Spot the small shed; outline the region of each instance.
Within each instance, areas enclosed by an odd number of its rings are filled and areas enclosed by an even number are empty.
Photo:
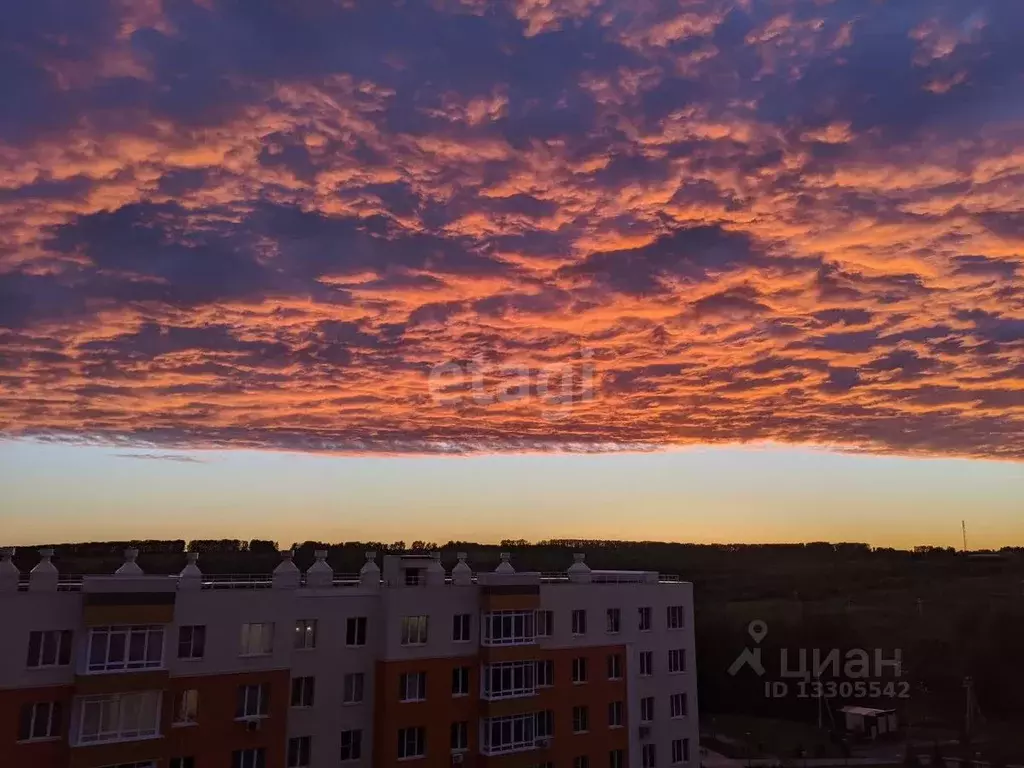
[[[844,715],[846,732],[858,734],[870,739],[874,739],[887,734],[894,733],[898,730],[898,718],[895,709],[880,709],[858,706],[843,706],[839,711]]]

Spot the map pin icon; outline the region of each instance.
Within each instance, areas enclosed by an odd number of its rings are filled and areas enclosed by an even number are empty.
[[[767,625],[765,621],[757,619],[750,622],[748,626],[748,634],[751,636],[755,643],[759,644],[767,634]]]

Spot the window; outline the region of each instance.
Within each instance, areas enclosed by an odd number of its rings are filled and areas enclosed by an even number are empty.
[[[621,613],[619,608],[608,608],[606,614],[606,631],[609,633],[619,633],[621,628]]]
[[[656,764],[656,760],[655,745],[651,743],[647,744],[643,744],[641,756],[642,756],[642,768],[655,768]]]
[[[514,662],[501,662],[485,665],[483,673],[483,698],[488,699],[508,698],[535,694],[537,663],[529,661],[516,661]]]
[[[249,656],[268,655],[272,653],[273,645],[274,623],[247,623],[242,625],[241,630],[240,655]]]
[[[534,628],[535,622],[535,615],[533,611],[496,611],[483,614],[482,618],[483,632],[481,641],[483,645],[506,645],[529,644],[534,643],[536,639]]]
[[[468,722],[464,721],[451,723],[450,735],[451,751],[456,752],[468,750],[469,746],[468,737]]]
[[[269,693],[269,686],[265,683],[244,685],[238,687],[237,694],[236,719],[241,719],[262,717],[268,715]]]
[[[177,655],[178,659],[191,660],[203,658],[205,649],[205,625],[190,625],[179,627],[178,638],[178,650]]]
[[[312,676],[292,677],[291,684],[291,695],[290,706],[304,708],[313,706],[315,695],[315,678]]]
[[[458,667],[452,669],[452,696],[464,696],[469,694],[470,690],[470,667]]]
[[[670,715],[674,718],[680,718],[688,715],[688,702],[686,693],[675,693],[670,696]]]
[[[587,630],[587,618],[586,611],[581,609],[572,610],[572,635],[585,635]]]
[[[345,761],[357,760],[361,759],[361,730],[343,730],[341,733],[341,745],[340,760]]]
[[[65,666],[70,664],[71,651],[73,635],[71,630],[54,630],[50,631],[33,631],[29,633],[29,640],[26,665],[31,668],[58,666]]]
[[[232,768],[266,768],[265,748],[253,748],[251,749],[237,750],[232,753]]]
[[[622,656],[619,654],[610,654],[607,658],[607,676],[609,680],[622,679]]]
[[[549,637],[554,634],[554,612],[549,610],[542,610],[536,612],[537,627],[536,632],[537,636]]]
[[[62,720],[62,705],[58,702],[37,702],[21,706],[18,741],[26,741],[59,738],[61,734]]]
[[[581,733],[589,730],[589,710],[587,706],[574,706],[572,714],[572,725],[574,733]]]
[[[667,606],[667,629],[674,630],[683,629],[685,625],[685,614],[683,606]]]
[[[399,759],[404,759],[425,756],[426,752],[425,737],[425,730],[423,727],[399,728],[398,735],[398,755]]]
[[[572,661],[572,681],[575,683],[582,683],[587,682],[588,676],[587,657],[575,657]]]
[[[669,673],[678,673],[685,672],[686,668],[686,654],[685,649],[670,649],[668,657],[668,669]]]
[[[88,671],[93,672],[116,671],[132,669],[160,668],[163,664],[163,643],[164,629],[159,626],[117,626],[115,627],[98,627],[91,630],[89,644]]]
[[[294,648],[299,650],[308,649],[314,649],[316,646],[317,622],[315,619],[301,619],[296,621],[295,627],[294,644]]]
[[[160,714],[162,693],[158,691],[141,692],[85,697],[81,703],[77,744],[86,744],[146,738],[159,736]]]
[[[424,615],[403,617],[401,625],[401,645],[422,645],[427,643],[428,631],[428,617]]]
[[[453,632],[452,636],[453,642],[469,642],[471,639],[471,614],[458,614],[453,616]]]
[[[651,722],[654,718],[654,697],[642,697],[640,703],[640,718],[641,722]]]
[[[642,651],[639,655],[639,674],[642,676],[649,676],[653,674],[653,651]]]
[[[400,687],[399,696],[400,700],[405,702],[416,701],[423,701],[426,697],[426,672],[417,672],[413,673],[402,674],[400,678]]]
[[[175,693],[174,704],[173,725],[191,725],[197,723],[198,711],[198,700],[199,692],[195,689],[188,689],[179,691]]]
[[[543,660],[536,662],[536,683],[538,687],[549,687],[554,685],[554,660]]]
[[[639,621],[638,625],[639,631],[651,631],[651,619],[652,611],[650,607],[640,607],[638,610],[638,617]]]
[[[404,571],[404,580],[406,586],[417,586],[426,582],[422,575],[423,569],[413,568],[406,568]]]
[[[616,749],[609,752],[609,768],[625,768],[625,761],[624,750],[620,749]]]
[[[533,749],[538,736],[537,732],[538,716],[534,714],[522,714],[484,719],[481,728],[482,743],[480,751],[484,754],[498,754]]]
[[[175,757],[170,760],[169,768],[195,768],[195,758],[190,756],[186,757]]]
[[[288,739],[287,748],[287,768],[308,768],[310,763],[311,737],[307,736],[293,737]]]
[[[689,738],[675,739],[671,743],[672,764],[679,764],[689,762]]]
[[[364,646],[366,643],[367,627],[367,621],[366,617],[349,617],[346,622],[346,646]]]
[[[535,726],[535,738],[547,738],[553,735],[553,729],[554,713],[550,710],[545,710],[536,713]]]
[[[364,698],[364,673],[346,673],[343,678],[343,704],[354,704],[362,702]]]
[[[608,708],[608,727],[621,727],[623,724],[623,714],[624,706],[622,701],[614,701],[609,703]]]
[[[585,755],[581,756],[574,757],[574,762],[573,764],[574,768],[589,768],[589,757]]]

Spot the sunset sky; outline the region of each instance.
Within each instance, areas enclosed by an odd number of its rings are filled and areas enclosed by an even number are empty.
[[[174,0],[36,0],[6,8],[0,48],[0,543],[162,536],[428,539],[575,536],[711,541],[856,540],[882,545],[960,544],[959,521],[967,518],[974,546],[1024,545],[1024,6],[1019,0]]]

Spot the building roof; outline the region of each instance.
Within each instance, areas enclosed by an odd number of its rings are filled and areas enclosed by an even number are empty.
[[[863,716],[878,716],[880,715],[894,713],[895,709],[878,709],[852,705],[842,707],[839,711],[847,714],[851,714]]]

